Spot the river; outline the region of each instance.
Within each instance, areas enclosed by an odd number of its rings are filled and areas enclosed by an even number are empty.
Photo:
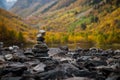
[[[114,49],[112,50],[120,49],[120,44],[111,44],[101,45],[97,45],[93,43],[83,42],[82,43],[78,43],[66,44],[46,44],[49,46],[47,47],[54,48],[61,46],[67,46],[71,49],[74,49],[78,47],[85,49],[87,49],[93,47],[104,49]]]

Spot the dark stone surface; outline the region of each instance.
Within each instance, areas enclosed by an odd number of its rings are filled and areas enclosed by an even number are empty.
[[[120,50],[114,50],[110,49],[106,50],[97,49],[97,48],[84,49],[78,48],[74,50],[69,50],[68,47],[66,47],[59,49],[60,48],[54,49],[48,49],[47,45],[44,43],[37,43],[32,49],[28,49],[22,50],[24,49],[17,49],[15,52],[13,48],[11,51],[8,47],[0,49],[1,54],[0,55],[0,80],[66,80],[71,79],[75,77],[78,77],[79,79],[96,80],[119,80],[120,78]],[[48,56],[48,50],[52,50],[50,51]]]

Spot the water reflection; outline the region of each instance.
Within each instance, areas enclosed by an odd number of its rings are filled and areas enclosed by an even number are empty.
[[[51,48],[55,48],[61,46],[67,46],[71,49],[74,49],[78,47],[85,49],[87,49],[93,47],[104,49],[112,49],[117,50],[115,49],[120,49],[120,44],[116,44],[108,45],[110,44],[102,45],[97,45],[93,43],[89,43],[87,42],[85,43],[81,43],[67,44],[46,44]]]
[[[51,43],[53,44],[47,44],[49,48],[57,48],[61,46],[67,46],[71,49],[75,49],[79,47],[85,49],[87,49],[93,47],[104,49],[114,49],[112,50],[120,49],[120,44],[116,44],[108,45],[110,44],[102,45],[96,45],[95,43],[83,42],[81,43],[76,43],[72,44],[68,43],[62,44],[57,44]],[[24,45],[24,48],[32,48],[34,44],[26,44],[28,45]]]

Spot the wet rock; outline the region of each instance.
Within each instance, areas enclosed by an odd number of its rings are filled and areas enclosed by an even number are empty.
[[[114,54],[120,54],[120,50],[116,50],[115,49]]]
[[[49,49],[48,53],[50,57],[51,57],[56,54],[60,52],[61,50],[58,48],[49,48]]]
[[[22,54],[24,53],[13,53],[13,57],[12,61],[15,62],[21,62],[21,63],[26,61],[29,60],[29,56],[27,55]]]
[[[73,78],[63,79],[66,80],[95,80],[90,78],[84,77],[71,77]]]
[[[111,73],[107,78],[106,80],[119,80],[120,79],[120,75],[119,75],[115,73]]]
[[[68,51],[69,50],[68,46],[63,46],[59,47],[61,49],[59,50]]]
[[[1,78],[1,80],[21,80],[23,78],[21,77],[4,77],[6,78]]]
[[[12,75],[10,76],[21,76],[24,72],[25,70],[26,72],[27,68],[26,66],[22,66],[18,65],[19,66],[7,66],[3,68],[1,76],[2,75],[3,76],[8,74],[11,73]]]
[[[50,56],[46,53],[35,53],[35,57],[47,57]]]
[[[77,59],[82,56],[78,53],[74,53],[72,56],[72,58]]]
[[[42,72],[46,70],[44,68],[47,66],[45,64],[41,63],[39,64],[34,67],[33,66],[33,71],[38,72]]]
[[[44,40],[45,31],[41,29],[37,36],[37,42],[32,49],[30,48],[25,49],[21,49],[16,46],[6,47],[0,47],[0,80],[73,80],[98,80],[119,80],[120,78],[120,50],[111,50],[113,49],[104,50],[95,48],[85,49],[78,48],[74,50],[69,50],[67,46],[56,48],[48,49],[48,47],[44,41],[45,39]]]
[[[44,50],[48,49],[47,45],[43,43],[41,44],[37,44],[33,47],[38,48],[40,48],[42,50],[43,49]]]
[[[37,77],[39,77],[39,80],[49,80],[47,79],[53,80],[60,79],[64,79],[65,75],[63,71],[59,70],[50,70],[50,71],[38,74]]]
[[[76,66],[81,70],[85,68],[84,65],[85,65],[85,61],[80,59],[79,58],[76,62]]]
[[[111,68],[114,70],[118,70],[116,69],[120,70],[120,63],[116,63],[111,66]]]
[[[89,68],[99,66],[107,66],[107,62],[100,60],[102,61],[87,61],[84,66],[89,69]]]
[[[19,80],[36,80],[36,79],[29,77],[21,77],[23,78]]]
[[[36,58],[37,57],[48,57],[49,56],[48,53],[49,50],[48,47],[44,42],[45,38],[44,40],[45,32],[44,30],[40,30],[38,35],[37,36],[37,44],[35,45],[34,46],[32,50],[34,53]]]
[[[55,59],[59,60],[69,57],[69,55],[68,57],[66,53],[67,52],[61,51],[56,54],[52,55],[52,58]]]
[[[72,65],[68,64],[61,64],[53,70],[47,71],[49,72],[40,73],[38,76],[42,79],[54,79],[52,80],[59,79],[64,79],[70,77],[76,76],[85,77],[94,77],[91,75],[95,75],[97,73],[93,73],[88,71],[83,71],[85,70],[80,71],[79,69]]]
[[[4,56],[0,55],[0,63],[6,62],[5,61]]]
[[[13,55],[11,54],[6,54],[5,57],[6,60],[12,60],[13,59]]]
[[[45,71],[47,71],[55,69],[59,64],[60,63],[56,60],[52,59],[51,60],[47,60],[43,63],[46,64]]]
[[[74,61],[72,58],[68,57],[64,58],[62,58],[60,59],[60,63],[68,63]]]
[[[10,51],[12,50],[8,47],[4,47],[3,50],[4,51]]]
[[[83,50],[83,49],[79,47],[77,47],[75,51],[78,52],[84,51]]]
[[[24,54],[26,56],[29,58],[34,58],[34,53],[30,50],[29,49],[25,51]]]
[[[46,32],[43,30],[39,30],[39,32],[37,36],[37,41],[45,42],[44,41],[44,37]]]
[[[0,42],[0,49],[3,48],[3,42]]]
[[[87,60],[91,59],[92,56],[82,56],[78,59]]]
[[[92,51],[98,51],[98,49],[94,47],[93,47],[88,50]]]
[[[41,62],[38,60],[31,60],[24,63],[29,67],[34,66],[35,66]]]
[[[25,55],[29,54],[33,55],[33,54],[32,50],[28,48],[28,50],[27,48],[24,52]]]

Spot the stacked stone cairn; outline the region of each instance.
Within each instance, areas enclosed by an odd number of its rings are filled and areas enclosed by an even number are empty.
[[[0,42],[0,53],[1,55],[1,51],[3,47],[3,42]]]
[[[44,37],[46,32],[44,30],[40,30],[37,36],[37,44],[35,44],[32,50],[34,52],[35,56],[36,57],[40,58],[44,58],[49,56],[48,53],[49,50],[48,47],[44,41],[46,39]]]
[[[0,48],[3,48],[3,42],[0,42]]]

